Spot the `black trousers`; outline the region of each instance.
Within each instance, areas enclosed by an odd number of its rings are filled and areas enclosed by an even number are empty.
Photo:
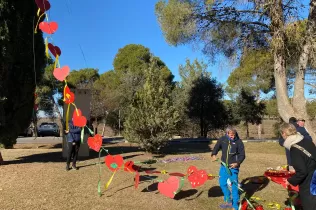
[[[76,162],[77,160],[78,154],[80,147],[80,141],[75,141],[77,142],[69,142],[67,143],[68,149],[67,162],[67,166],[71,165],[70,164],[71,157],[72,159],[73,157],[72,165],[75,166],[76,166]]]

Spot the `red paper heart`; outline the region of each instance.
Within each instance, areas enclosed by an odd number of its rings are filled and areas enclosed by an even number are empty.
[[[111,155],[107,155],[105,158],[105,163],[109,169],[113,172],[114,172],[120,169],[120,168],[123,164],[124,163],[123,158],[122,156],[118,155],[113,156]]]
[[[75,96],[73,92],[72,93],[68,86],[65,86],[64,91],[64,99],[63,99],[66,104],[69,104],[74,102],[75,98]]]
[[[135,172],[135,168],[134,163],[133,161],[127,161],[124,165],[124,171],[131,172]]]
[[[70,69],[68,66],[65,66],[61,68],[55,68],[53,74],[56,79],[60,81],[64,81],[67,76],[69,75]]]
[[[82,113],[80,109],[76,109],[78,110],[74,110],[73,117],[73,122],[74,126],[80,127],[84,127],[86,125],[87,121],[86,117],[82,116]]]
[[[97,134],[93,137],[89,137],[87,142],[89,147],[97,152],[99,152],[100,149],[102,145],[102,139],[101,135]]]
[[[41,11],[42,12],[48,11],[49,10],[51,6],[48,0],[35,0],[36,3],[38,7]]]
[[[44,32],[48,34],[52,34],[56,32],[58,28],[58,26],[57,22],[42,22],[39,24],[39,28]]]
[[[134,185],[136,190],[137,189],[139,184],[140,178],[140,176],[138,172],[136,172],[134,180]]]
[[[52,45],[54,44],[48,43],[48,48],[54,57],[58,56],[56,55],[60,56],[61,55],[61,51],[59,47],[57,46]]]
[[[198,169],[194,166],[190,166],[187,171],[189,175],[188,178],[189,181],[193,189],[204,184],[208,179],[208,175],[206,171],[204,170],[196,170]]]
[[[159,182],[158,185],[158,189],[160,193],[168,197],[173,198],[174,198],[175,195],[180,186],[180,182],[178,178],[179,177],[172,176],[171,177],[167,179],[167,180],[163,182]]]

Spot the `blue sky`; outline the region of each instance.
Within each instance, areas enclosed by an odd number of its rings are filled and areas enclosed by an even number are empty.
[[[175,80],[179,80],[178,70],[178,66],[185,63],[186,58],[192,60],[196,58],[208,62],[207,58],[204,57],[200,51],[194,49],[190,46],[183,46],[177,47],[169,46],[165,41],[156,18],[154,11],[155,4],[158,0],[93,0],[89,1],[83,0],[50,0],[51,8],[49,14],[49,21],[55,21],[59,24],[59,28],[56,33],[52,36],[54,44],[60,47],[62,51],[60,62],[61,65],[69,65],[71,69],[79,69],[87,67],[98,68],[100,73],[113,69],[113,60],[118,50],[128,44],[140,44],[149,48],[154,55],[160,57],[166,64],[175,76]],[[230,70],[228,65],[218,64],[210,64],[209,71],[212,71],[212,76],[217,78],[221,82],[225,81]]]

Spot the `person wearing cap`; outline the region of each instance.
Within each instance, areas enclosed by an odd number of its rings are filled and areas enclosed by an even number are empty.
[[[305,122],[306,121],[302,118],[300,118],[296,119],[295,117],[291,117],[289,120],[289,124],[291,124],[295,126],[297,132],[299,132],[303,137],[304,135],[304,140],[312,141],[312,138],[305,128],[304,126]],[[290,152],[286,147],[285,149],[287,161],[288,167],[289,172],[290,171],[295,171],[293,167],[291,161]],[[280,146],[284,146],[284,143],[285,141],[282,136],[279,140],[279,142]]]

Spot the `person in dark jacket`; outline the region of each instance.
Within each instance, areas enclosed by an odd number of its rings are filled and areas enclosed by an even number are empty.
[[[241,164],[245,158],[245,151],[243,142],[240,140],[236,131],[233,127],[228,127],[226,130],[226,135],[220,138],[217,142],[212,152],[212,156],[213,160],[217,160],[216,154],[220,151],[218,150],[222,150],[222,155],[221,160],[222,162],[219,173],[219,183],[221,188],[224,195],[224,204],[220,205],[220,208],[233,208],[236,210],[238,209],[239,202],[238,181],[239,168]],[[232,193],[231,193],[228,186],[229,181],[231,183]],[[231,194],[233,195],[231,199]]]
[[[284,146],[286,148],[290,151],[291,161],[292,159],[292,164],[296,172],[292,177],[287,180],[287,185],[290,184],[295,186],[299,185],[299,192],[302,205],[304,210],[309,210],[316,209],[316,196],[313,196],[310,192],[310,187],[311,179],[313,174],[316,169],[316,161],[309,157],[302,151],[294,146],[295,144],[301,147],[310,153],[314,157],[316,157],[316,148],[313,142],[308,139],[299,133],[296,129],[294,125],[287,123],[281,125],[280,129],[282,137],[285,139]]]
[[[305,137],[304,139],[312,142],[312,139],[310,135],[304,127],[299,126],[298,121],[295,117],[291,117],[289,120],[289,123],[293,125],[296,129],[297,133],[298,132]],[[288,167],[289,172],[290,171],[294,171],[294,169],[292,165],[290,156],[290,152],[289,150],[285,148],[286,155]],[[279,143],[282,147],[283,145],[285,140],[281,137],[279,140]],[[299,120],[302,120],[300,117]]]
[[[73,157],[72,166],[73,169],[78,170],[77,166],[76,168],[76,163],[80,147],[81,133],[81,128],[75,126],[74,127],[72,119],[68,123],[70,129],[65,131],[67,135],[67,141],[68,151],[66,169],[67,171],[70,170],[70,163],[71,157]]]

